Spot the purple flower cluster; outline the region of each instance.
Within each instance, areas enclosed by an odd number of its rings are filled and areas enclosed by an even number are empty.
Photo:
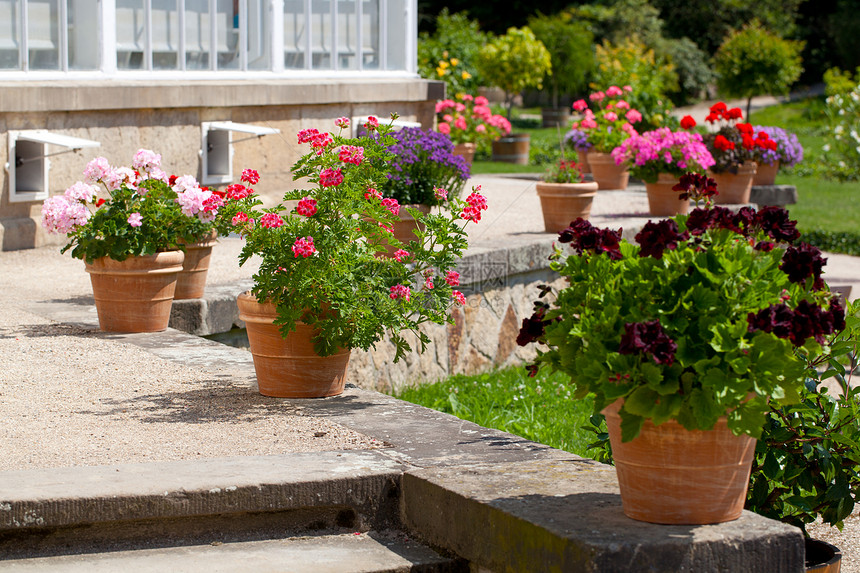
[[[613,260],[619,260],[623,257],[620,251],[621,229],[617,231],[596,228],[589,222],[582,218],[578,218],[568,227],[559,233],[559,243],[570,243],[580,256],[587,251],[597,253],[605,253]]]
[[[464,158],[453,154],[454,147],[450,139],[445,135],[435,131],[407,127],[393,133],[397,142],[389,147],[389,151],[395,155],[389,164],[388,182],[384,195],[397,199],[402,204],[421,204],[432,205],[437,203],[433,187],[444,188],[456,194],[470,176],[470,170]]]
[[[803,148],[795,134],[778,127],[762,126],[753,126],[756,133],[763,132],[767,133],[770,138],[777,142],[777,150],[765,149],[760,151],[762,161],[767,164],[771,164],[778,160],[785,167],[792,167],[803,160],[804,152]]]
[[[573,129],[565,134],[564,139],[565,145],[572,148],[577,151],[589,151],[593,146],[588,140],[588,134],[585,130]]]
[[[641,353],[649,356],[657,364],[664,364],[670,367],[674,362],[675,353],[678,345],[666,334],[658,320],[639,323],[625,323],[625,333],[620,340],[619,354],[634,354]]]
[[[845,326],[845,312],[836,298],[830,300],[829,310],[826,311],[816,305],[805,300],[801,300],[793,310],[784,303],[771,305],[755,314],[749,313],[747,317],[749,333],[758,330],[773,334],[780,338],[787,338],[796,346],[802,346],[808,338],[813,337],[822,345],[825,341],[825,336],[843,330]]]
[[[679,241],[683,241],[688,239],[688,232],[680,233],[676,222],[672,219],[665,219],[655,223],[649,220],[643,227],[641,231],[635,236],[635,240],[641,245],[640,257],[651,256],[657,259],[661,259],[665,250],[672,250],[676,248]]]

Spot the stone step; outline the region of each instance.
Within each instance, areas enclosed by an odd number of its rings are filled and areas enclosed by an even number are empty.
[[[443,557],[428,548],[401,535],[389,534],[351,534],[328,535],[229,543],[213,543],[202,545],[94,553],[0,561],[0,573],[50,572],[55,573],[191,573],[195,572],[208,573],[226,572],[237,573],[369,573],[398,572],[443,573],[466,572],[469,568],[461,561]]]
[[[40,557],[75,552],[94,552],[226,542],[255,541],[329,529],[364,532],[374,529],[396,529],[399,524],[399,485],[404,466],[379,451],[346,451],[285,454],[278,456],[210,459],[144,464],[43,469],[3,473],[0,483],[0,558]]]

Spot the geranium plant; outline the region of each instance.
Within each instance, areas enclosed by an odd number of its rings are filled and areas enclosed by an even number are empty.
[[[573,122],[572,128],[586,132],[588,141],[596,152],[603,153],[609,153],[629,137],[638,133],[634,125],[642,121],[642,114],[637,110],[632,108],[625,98],[625,93],[630,93],[629,85],[622,88],[611,86],[605,91],[598,91],[590,94],[589,99],[594,110],[589,107],[589,103],[582,99],[575,101],[572,105],[574,111],[582,114],[582,119]]]
[[[674,131],[666,127],[640,134],[635,134],[613,150],[611,154],[617,165],[627,167],[632,175],[648,183],[656,182],[660,173],[667,173],[679,177],[688,172],[702,173],[714,164],[714,160],[704,143],[701,134],[684,131]]]
[[[747,161],[755,161],[758,157],[760,150],[777,150],[777,144],[769,138],[766,132],[762,131],[756,134],[751,124],[742,122],[744,112],[739,108],[728,108],[724,102],[718,102],[710,108],[706,121],[712,126],[712,130],[704,136],[704,141],[716,163],[709,169],[716,174],[726,172],[737,173],[738,167]]]
[[[562,158],[555,163],[550,165],[542,176],[541,180],[550,183],[581,183],[584,179],[579,165],[574,161]]]
[[[770,165],[779,160],[781,167],[790,168],[798,164],[803,160],[804,150],[797,137],[796,134],[789,132],[782,128],[771,126],[754,126],[753,130],[756,134],[764,132],[774,143],[763,149],[760,148],[757,160],[758,162]]]
[[[449,137],[454,144],[473,143],[480,146],[485,146],[497,139],[510,133],[511,129],[511,124],[504,116],[492,113],[488,100],[482,96],[473,96],[469,94],[458,93],[454,99],[449,99],[438,101],[435,108],[437,116],[437,130]]]
[[[558,248],[551,267],[570,281],[570,286],[557,292],[543,287],[532,317],[525,319],[517,342],[522,345],[535,341],[541,344],[533,371],[541,365],[570,374],[577,399],[593,393],[596,413],[620,398],[622,439],[627,442],[638,435],[645,419],[658,425],[672,418],[688,429],[709,429],[725,414],[731,431],[758,437],[772,406],[800,402],[805,364],[797,353],[815,358],[821,351],[827,335],[845,327],[844,310],[820,277],[825,262],[817,248],[797,242],[799,234],[785,209],[770,207],[757,211],[746,206],[737,212],[707,205],[686,215],[646,224],[636,236],[637,245],[621,239],[621,230],[598,229],[580,218],[560,233],[560,242],[569,244],[574,252],[567,256]],[[703,176],[691,175],[685,181],[694,200],[714,191]]]
[[[91,262],[106,256],[119,262],[133,256],[150,255],[160,251],[178,249],[181,243],[198,241],[212,232],[216,214],[222,202],[221,194],[200,186],[192,176],[168,176],[161,168],[161,155],[141,148],[134,156],[131,167],[112,167],[104,157],[93,159],[84,170],[84,181],[77,182],[60,195],[47,199],[42,206],[42,225],[51,232],[68,234],[69,241],[62,252],[72,249],[71,256]]]
[[[226,202],[218,215],[219,232],[238,232],[245,241],[240,257],[240,264],[257,254],[262,260],[254,276],[253,295],[259,300],[275,303],[279,317],[276,321],[284,335],[295,329],[299,321],[319,329],[313,343],[319,355],[331,355],[340,348],[370,348],[388,332],[396,348],[396,361],[410,348],[404,333],[414,331],[423,347],[429,340],[419,328],[425,322],[443,323],[449,319],[449,306],[465,303],[464,295],[456,289],[460,277],[454,268],[467,245],[465,224],[479,221],[488,204],[477,188],[464,200],[448,196],[446,189],[436,188],[437,195],[449,208],[428,214],[400,205],[396,199],[382,196],[379,190],[386,180],[392,157],[390,149],[396,142],[388,127],[371,117],[365,125],[369,135],[350,139],[341,134],[350,125],[347,117],[336,120],[337,134],[308,129],[298,132],[299,144],[309,144],[310,150],[291,169],[301,188],[284,193],[284,202],[266,209],[252,189],[260,177],[255,171],[244,170],[241,183],[227,187]],[[403,245],[390,233],[401,209],[406,209],[427,228],[416,232],[415,240]],[[391,259],[377,256],[390,245],[396,248]]]
[[[459,196],[470,175],[470,169],[463,157],[454,155],[453,144],[446,136],[438,132],[407,127],[393,133],[394,142],[387,148],[393,156],[390,160],[386,179],[380,182],[380,189],[386,197],[396,199],[401,205],[414,204],[433,206],[444,202],[437,197],[434,188],[445,188],[450,196]]]

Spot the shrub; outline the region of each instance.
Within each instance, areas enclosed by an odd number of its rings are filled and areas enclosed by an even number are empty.
[[[436,20],[436,33],[432,36],[426,33],[420,35],[418,43],[418,65],[420,75],[425,78],[445,81],[449,97],[460,93],[474,93],[482,83],[476,64],[478,53],[487,40],[487,34],[481,31],[477,21],[470,20],[466,12],[451,14],[445,7],[439,14]]]
[[[752,97],[763,94],[787,94],[791,85],[798,79],[803,69],[801,63],[800,53],[804,46],[803,42],[785,40],[768,31],[757,21],[753,21],[742,29],[729,35],[716,53],[714,60],[718,78],[718,89],[727,97],[742,97],[747,99],[746,114],[749,118]]]
[[[528,24],[538,40],[542,42],[550,53],[552,73],[547,80],[551,87],[552,107],[559,108],[559,95],[579,93],[587,88],[587,80],[595,66],[592,32],[582,23],[574,21],[570,13],[564,12],[553,16],[539,14],[530,18]]]
[[[823,159],[825,174],[841,181],[855,181],[860,179],[860,85],[857,85],[850,93],[833,95],[827,98],[827,104],[825,112],[829,122],[829,131],[830,141],[823,146],[824,155]]]

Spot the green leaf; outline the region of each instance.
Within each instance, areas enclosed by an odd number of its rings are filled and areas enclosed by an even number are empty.
[[[620,413],[621,421],[620,425],[622,437],[622,442],[628,442],[638,436],[644,423],[644,418],[625,412],[623,408]]]
[[[640,386],[631,393],[625,400],[624,407],[629,413],[646,418],[650,418],[656,410],[657,406],[657,401],[660,397],[658,393],[645,386]]]

